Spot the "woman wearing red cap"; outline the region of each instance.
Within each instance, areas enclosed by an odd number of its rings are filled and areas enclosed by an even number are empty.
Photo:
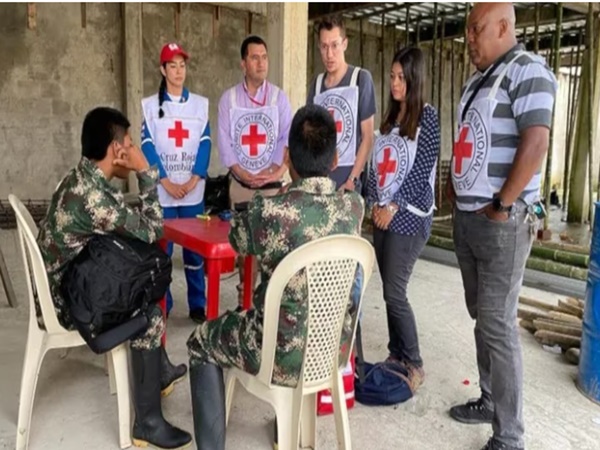
[[[170,43],[163,46],[160,57],[160,68],[162,79],[158,93],[142,100],[144,119],[142,130],[142,149],[150,165],[155,165],[159,168],[160,183],[158,189],[160,202],[163,208],[165,219],[180,218],[192,218],[204,212],[204,190],[211,150],[208,99],[190,92],[184,87],[188,54],[177,43]],[[205,321],[205,280],[203,260],[200,255],[185,249],[183,255],[188,294],[189,317],[196,322]],[[170,290],[167,295],[167,315],[171,310],[173,302]],[[169,242],[168,251],[172,255],[173,244]]]

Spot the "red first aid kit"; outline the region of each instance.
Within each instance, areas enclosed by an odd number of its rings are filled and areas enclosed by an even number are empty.
[[[342,376],[346,401],[347,409],[353,408],[355,402],[354,389],[354,374],[355,370],[354,355],[352,352],[348,365],[342,370]],[[330,390],[319,391],[317,395],[317,415],[324,415],[333,413],[333,407],[332,402],[333,402]]]

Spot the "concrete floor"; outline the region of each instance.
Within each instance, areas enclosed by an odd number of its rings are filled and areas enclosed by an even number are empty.
[[[450,406],[479,394],[471,323],[463,303],[460,275],[457,269],[419,260],[409,287],[409,295],[416,314],[427,375],[426,381],[413,399],[395,407],[367,407],[359,405],[349,412],[352,440],[354,449],[480,449],[491,433],[490,425],[469,426],[453,422],[446,413]],[[103,371],[103,359],[85,348],[73,349],[63,360],[59,351],[48,353],[41,370],[34,407],[30,449],[101,450],[118,449],[116,398],[109,395],[108,380]],[[582,396],[573,384],[576,368],[565,363],[562,357],[543,350],[528,333],[522,332],[525,369],[525,397],[526,445],[529,450],[600,449],[600,407]],[[4,293],[0,290],[0,440],[0,449],[14,449],[20,380],[28,314],[24,285],[15,233],[11,231],[0,231],[0,245],[8,261],[20,304],[18,309],[8,309]],[[237,391],[227,437],[227,449],[269,449],[274,415],[270,407],[248,395],[240,387]],[[364,304],[363,331],[367,360],[380,360],[386,357],[386,334],[381,282],[377,273],[371,278]],[[176,254],[174,293],[178,301],[169,321],[168,350],[174,362],[184,362],[186,358],[185,342],[194,325],[186,318],[185,290],[180,254]],[[164,415],[174,423],[188,430],[192,429],[188,381],[178,385],[172,395],[163,401]],[[331,416],[318,418],[318,446],[322,449],[336,449],[334,422]],[[234,306],[234,278],[222,281],[222,308]],[[556,295],[525,287],[523,294],[550,301],[556,300]]]

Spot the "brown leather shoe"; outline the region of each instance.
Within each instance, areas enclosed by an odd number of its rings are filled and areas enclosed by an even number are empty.
[[[408,377],[410,382],[410,386],[411,390],[414,394],[419,387],[424,383],[425,376],[425,372],[423,367],[418,367],[409,363],[405,363],[406,367],[408,371]]]

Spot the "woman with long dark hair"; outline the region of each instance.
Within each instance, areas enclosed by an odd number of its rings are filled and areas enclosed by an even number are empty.
[[[159,198],[165,219],[182,218],[194,218],[204,212],[204,191],[211,150],[211,142],[208,105],[208,98],[192,93],[184,86],[189,55],[177,43],[169,43],[163,46],[160,56],[160,70],[162,77],[158,93],[146,98],[142,102],[144,121],[142,128],[142,149],[150,165],[155,165],[159,168],[160,183],[158,187]],[[200,323],[205,320],[205,271],[202,257],[196,253],[183,249],[183,256],[188,292],[189,317],[195,322]],[[173,305],[170,289],[167,294],[167,316]],[[169,242],[168,253],[172,254],[173,244]]]
[[[390,75],[390,96],[388,106],[375,141],[367,191],[367,203],[372,212],[374,227],[374,244],[383,286],[389,334],[389,358],[401,361],[408,369],[413,393],[424,380],[423,362],[420,354],[417,329],[414,314],[406,296],[407,286],[415,263],[425,245],[430,234],[434,204],[435,171],[440,144],[440,131],[437,112],[433,107],[424,103],[424,60],[422,52],[417,48],[403,48],[394,55]]]

